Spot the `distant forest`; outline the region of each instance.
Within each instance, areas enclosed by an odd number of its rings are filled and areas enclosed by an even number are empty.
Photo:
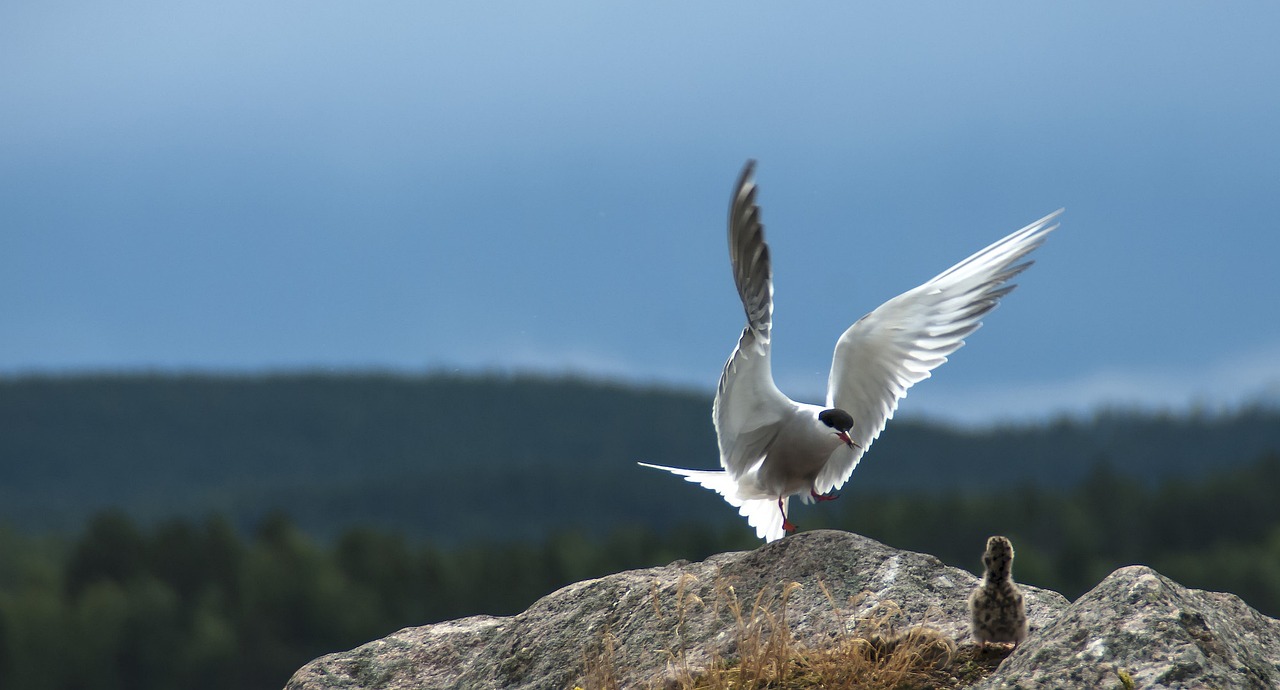
[[[347,649],[406,627],[478,613],[513,614],[561,585],[622,570],[759,545],[740,524],[726,529],[688,522],[662,531],[624,526],[601,536],[577,529],[530,541],[481,539],[453,545],[416,541],[382,530],[348,529],[330,542],[309,537],[283,515],[269,516],[245,537],[224,518],[170,519],[145,528],[117,510],[96,515],[77,538],[37,537],[0,529],[0,687],[29,690],[280,689],[295,669],[320,654]],[[802,529],[828,524],[860,531],[892,545],[924,551],[976,573],[987,535],[1008,534],[1017,549],[1016,579],[1077,597],[1116,567],[1142,562],[1189,586],[1236,593],[1265,614],[1280,615],[1280,456],[1269,455],[1199,481],[1169,480],[1154,487],[1099,465],[1071,490],[1029,488],[937,493],[906,493],[855,500],[843,497],[818,522],[819,509],[800,517]]]
[[[114,507],[144,524],[175,516],[223,515],[245,534],[269,514],[284,513],[306,534],[331,539],[353,524],[444,542],[475,539],[538,538],[576,528],[600,534],[622,527],[665,528],[695,521],[726,529],[740,519],[711,493],[635,464],[638,460],[713,469],[718,462],[708,394],[568,378],[316,373],[251,376],[120,375],[0,378],[0,521],[21,530],[76,532],[94,513]],[[1150,487],[1165,479],[1198,480],[1280,450],[1280,410],[1258,406],[1227,415],[1169,415],[1117,412],[1024,425],[972,430],[907,419],[894,421],[870,450],[846,488],[850,504],[909,491],[952,494],[993,488],[1078,486],[1100,462]]]

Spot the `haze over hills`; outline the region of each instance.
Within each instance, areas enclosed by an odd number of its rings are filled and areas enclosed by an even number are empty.
[[[292,373],[248,376],[180,375],[105,375],[0,379],[0,520],[25,529],[75,530],[88,515],[114,505],[143,520],[220,511],[247,527],[273,511],[284,511],[311,533],[329,536],[352,524],[376,525],[434,539],[535,537],[565,527],[599,531],[630,525],[663,526],[695,521],[716,525],[736,524],[737,516],[710,492],[635,465],[637,459],[698,468],[715,468],[717,457],[708,393],[567,378],[490,376]],[[1063,486],[1077,483],[1099,462],[1144,481],[1199,477],[1280,450],[1280,411],[1259,405],[1227,415],[1175,415],[1128,412],[1099,413],[1092,418],[975,430],[911,420],[892,421],[844,489],[855,496],[911,490],[973,489],[1020,485]]]

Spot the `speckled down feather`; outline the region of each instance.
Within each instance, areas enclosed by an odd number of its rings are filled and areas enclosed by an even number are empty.
[[[1027,637],[1028,627],[1023,595],[1018,586],[1013,582],[1011,572],[1013,549],[1008,539],[1002,536],[992,536],[988,540],[983,559],[985,571],[982,581],[969,598],[972,636],[980,643],[1020,643]]]

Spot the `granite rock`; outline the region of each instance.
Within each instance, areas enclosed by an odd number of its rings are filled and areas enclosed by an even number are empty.
[[[985,690],[1053,687],[1066,689],[1141,688],[1145,690],[1193,688],[1280,688],[1280,621],[1259,614],[1234,595],[1188,589],[1144,566],[1131,566],[1117,570],[1066,609],[1051,624],[1033,635],[1002,664],[997,673],[976,687]]]
[[[678,562],[661,567],[630,571],[569,585],[539,600],[523,613],[509,617],[475,617],[403,630],[350,651],[323,656],[301,668],[288,683],[287,690],[356,689],[400,690],[438,688],[570,688],[582,680],[588,665],[606,643],[612,645],[612,670],[623,687],[659,686],[672,667],[702,668],[714,658],[732,656],[738,643],[734,605],[748,617],[758,604],[784,616],[797,643],[819,645],[874,617],[878,625],[900,630],[926,624],[957,640],[968,639],[967,596],[979,580],[972,573],[949,566],[929,555],[895,549],[856,534],[827,530],[798,533],[751,551],[719,554],[699,563]],[[1053,621],[1069,604],[1060,594],[1026,586],[1027,605],[1033,631]]]
[[[795,643],[817,649],[848,633],[903,631],[925,625],[960,643],[969,643],[967,598],[979,578],[928,555],[895,549],[856,534],[818,530],[800,533],[750,551],[719,554],[699,563],[679,562],[576,583],[545,596],[522,613],[508,617],[479,616],[403,630],[349,651],[321,656],[296,672],[285,690],[422,690],[440,688],[569,689],[601,671],[623,688],[663,687],[677,671],[695,671],[735,654],[743,619],[764,626],[784,616]],[[1031,634],[989,676],[974,686],[980,690],[1048,688],[1280,688],[1280,621],[1259,614],[1234,595],[1188,589],[1144,566],[1118,569],[1073,604],[1055,592],[1023,585]]]

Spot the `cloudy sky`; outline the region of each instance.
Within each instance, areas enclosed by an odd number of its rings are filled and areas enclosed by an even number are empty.
[[[638,2],[56,2],[0,4],[0,374],[117,369],[205,370],[332,369],[567,371],[711,389],[743,323],[725,252],[724,221],[731,186],[745,158],[755,158],[776,278],[775,370],[783,390],[797,397],[821,397],[834,339],[857,317],[1002,236],[1062,206],[1067,213],[1018,289],[936,376],[914,389],[902,412],[976,422],[1083,411],[1104,403],[1179,408],[1280,396],[1280,238],[1273,209],[1280,192],[1280,4],[1159,2],[1061,4]]]

